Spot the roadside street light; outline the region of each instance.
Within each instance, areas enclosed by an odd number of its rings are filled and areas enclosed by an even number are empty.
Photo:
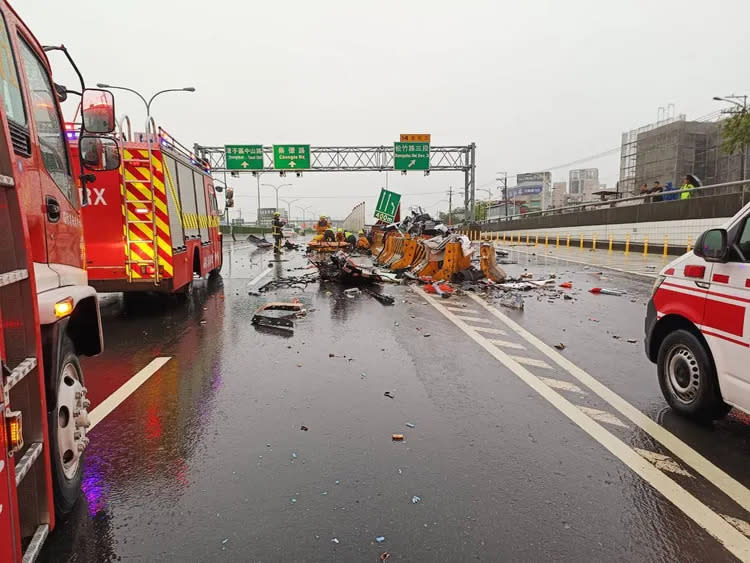
[[[281,188],[291,186],[293,185],[288,183],[286,184],[281,184],[277,186],[272,184],[268,184],[264,183],[265,184],[261,184],[262,186],[269,187],[273,188],[276,192],[276,209],[278,212],[279,206],[279,200],[278,193]]]
[[[713,101],[721,101],[730,103],[740,108],[740,113],[744,115],[747,111],[747,95],[731,95],[724,97],[714,96]],[[742,156],[742,167],[741,171],[742,175],[742,180],[748,179],[748,145],[746,142],[743,147]],[[742,100],[741,104],[738,100]]]
[[[283,199],[279,200],[288,205],[288,214],[287,218],[290,222],[291,220],[291,204],[302,199],[303,198],[294,198],[296,199],[288,200]]]
[[[306,212],[311,209],[312,209],[312,205],[306,207],[296,206],[295,205],[296,209],[303,211],[302,212],[302,219],[303,225],[306,225]],[[303,227],[303,233],[304,235],[304,231],[306,227]]]

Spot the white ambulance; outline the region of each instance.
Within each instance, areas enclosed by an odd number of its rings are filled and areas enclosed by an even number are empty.
[[[722,418],[733,406],[750,414],[750,204],[748,204],[723,228],[710,229],[698,237],[694,250],[677,259],[664,268],[656,282],[648,307],[645,325],[645,347],[648,358],[657,364],[660,387],[669,405],[677,412],[696,419],[707,420]]]

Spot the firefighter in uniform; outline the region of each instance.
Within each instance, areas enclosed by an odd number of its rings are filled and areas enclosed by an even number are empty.
[[[272,234],[274,239],[274,253],[280,253],[281,251],[282,232],[281,231],[282,226],[282,222],[280,218],[280,214],[278,211],[273,214],[272,230]]]
[[[339,242],[345,242],[345,240],[343,228],[338,228],[336,234],[336,241]]]
[[[345,240],[348,244],[352,245],[351,246],[353,250],[355,248],[357,243],[357,239],[353,233],[349,231],[345,232]]]
[[[371,243],[365,235],[363,230],[359,230],[359,238],[357,244],[357,248],[361,250],[370,250]]]

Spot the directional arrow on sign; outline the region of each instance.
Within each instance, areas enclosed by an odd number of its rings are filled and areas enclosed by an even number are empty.
[[[414,159],[413,159],[409,162],[408,167],[412,167],[416,164],[416,160]]]
[[[296,166],[296,162],[293,160],[289,162],[289,166],[293,168]]]
[[[242,167],[246,169],[249,165],[247,161],[243,161],[241,165]]]

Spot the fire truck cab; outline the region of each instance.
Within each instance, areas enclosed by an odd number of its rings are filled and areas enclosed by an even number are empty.
[[[645,340],[646,354],[657,366],[660,386],[667,401],[674,410],[689,417],[706,420],[722,418],[733,406],[750,414],[750,281],[750,203],[721,228],[708,230],[698,238],[694,249],[671,263],[660,272],[647,311],[645,326]]]
[[[222,236],[219,230],[219,213],[214,183],[207,165],[163,130],[132,134],[127,116],[121,122],[121,168],[99,174],[89,187],[90,205],[83,209],[87,267],[90,283],[100,292],[150,292],[190,294],[194,276],[204,277],[218,274],[222,265]],[[78,135],[77,126],[69,126],[68,136]],[[86,163],[87,155],[81,154],[81,161]]]
[[[116,162],[92,158],[83,175],[74,175],[59,102],[72,92],[80,96],[84,129],[80,142],[85,151],[104,151],[117,142],[105,135],[114,131],[114,100],[109,92],[85,89],[82,77],[79,93],[53,83],[46,51],[62,50],[81,77],[65,47],[42,47],[5,0],[0,2],[0,206],[0,414],[0,563],[34,559],[58,515],[70,511],[80,495],[89,406],[79,356],[99,354],[103,344],[96,290],[87,284],[78,188],[95,178],[91,172],[120,165]],[[92,106],[100,107],[95,116],[89,111]]]

